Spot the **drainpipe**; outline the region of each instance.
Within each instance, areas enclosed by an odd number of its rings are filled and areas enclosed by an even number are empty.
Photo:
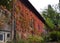
[[[15,15],[14,17],[15,11],[14,12],[15,8],[15,4],[16,0],[13,0],[13,7],[12,12],[13,24],[14,36],[13,37],[14,43],[16,43],[16,22]]]

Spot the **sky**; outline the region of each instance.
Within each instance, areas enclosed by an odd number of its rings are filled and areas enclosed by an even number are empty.
[[[47,8],[48,4],[55,5],[53,4],[58,4],[59,0],[29,0],[36,9],[39,13],[40,12],[44,9]]]

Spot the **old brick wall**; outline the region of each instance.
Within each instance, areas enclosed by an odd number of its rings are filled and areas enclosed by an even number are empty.
[[[41,19],[37,19],[39,18],[31,11],[22,3],[19,1],[17,1],[16,4],[15,13],[16,25],[16,29],[20,36],[23,36],[24,33],[26,37],[28,34],[32,34],[38,35],[36,34],[40,35],[43,31],[44,25],[40,20]],[[30,23],[31,19],[33,23],[32,26],[33,24],[33,28],[31,28]],[[33,33],[32,32],[33,30]]]

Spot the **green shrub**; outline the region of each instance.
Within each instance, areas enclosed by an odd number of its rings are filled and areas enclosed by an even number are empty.
[[[31,36],[33,35],[29,36],[27,40],[21,39],[17,40],[17,43],[43,43],[44,41],[44,40],[42,37],[38,36]]]
[[[28,43],[40,43],[44,42],[44,39],[42,37],[34,36],[30,36],[28,39]]]
[[[56,41],[60,40],[60,32],[58,31],[53,31],[51,33],[50,31],[49,37],[53,40],[51,41]]]
[[[19,39],[17,43],[25,43],[25,40],[21,39],[20,40]]]
[[[59,41],[60,39],[60,32],[58,30],[57,32],[57,37]]]

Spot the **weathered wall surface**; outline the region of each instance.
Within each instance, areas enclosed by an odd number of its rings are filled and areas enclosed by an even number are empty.
[[[19,1],[17,1],[16,4],[15,14],[16,22],[16,26],[17,32],[18,32],[20,36],[25,36],[23,35],[24,33],[26,37],[28,34],[32,34],[39,35],[43,32],[44,24],[39,20],[41,19],[37,19],[39,18],[31,11],[22,3]]]

